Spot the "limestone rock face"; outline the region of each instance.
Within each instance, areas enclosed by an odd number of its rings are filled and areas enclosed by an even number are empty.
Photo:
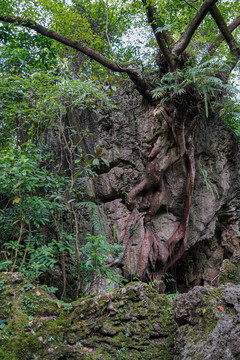
[[[203,116],[198,121],[195,131],[196,178],[190,220],[190,228],[186,255],[180,260],[177,272],[180,276],[177,281],[185,287],[208,283],[217,283],[220,269],[224,259],[229,259],[234,262],[238,261],[240,252],[239,243],[239,237],[235,230],[239,229],[240,197],[240,147],[233,134],[224,124],[223,120],[211,113],[208,119]],[[143,179],[147,158],[151,149],[151,145],[143,140],[150,139],[159,128],[160,119],[155,115],[154,108],[143,102],[140,95],[121,90],[112,98],[117,108],[110,111],[103,110],[97,114],[69,114],[69,123],[80,128],[90,129],[94,138],[86,140],[85,146],[87,151],[91,151],[95,147],[101,147],[110,164],[109,168],[103,165],[99,171],[99,177],[91,187],[91,196],[98,204],[96,212],[102,222],[105,234],[110,241],[116,241],[116,232],[119,242],[124,242],[126,229],[130,227],[129,218],[129,212],[125,202],[126,194]],[[186,175],[186,161],[182,159],[177,162],[166,172],[163,185],[164,191],[162,205],[153,220],[154,230],[161,240],[165,241],[173,234],[181,220],[183,206]],[[134,230],[128,250],[129,261],[125,266],[124,272],[130,279],[138,273],[137,265],[144,236],[143,223],[139,221]],[[80,226],[83,231],[88,232],[90,220],[82,215],[79,209]]]
[[[174,313],[175,319],[179,325],[176,335],[175,351],[174,360],[200,359],[209,360],[214,360],[218,359],[227,360],[240,359],[240,285],[237,286],[229,283],[225,286],[222,286],[217,289],[209,287],[195,287],[189,293],[180,295],[175,301],[174,306]]]

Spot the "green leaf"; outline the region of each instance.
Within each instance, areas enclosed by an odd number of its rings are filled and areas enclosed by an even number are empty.
[[[104,163],[106,165],[109,167],[110,167],[110,164],[108,160],[104,158],[101,158],[101,159]]]
[[[97,157],[102,154],[103,150],[103,148],[98,148],[96,152],[95,156],[97,156]]]
[[[207,94],[208,93],[204,92],[204,97],[205,111],[206,116],[208,119],[208,105]]]
[[[93,158],[92,165],[95,166],[99,166],[100,164],[99,159],[95,158],[94,160]]]
[[[166,25],[162,27],[158,27],[155,31],[156,34],[160,32],[166,31],[171,29],[172,27],[172,25],[170,24],[168,25]]]

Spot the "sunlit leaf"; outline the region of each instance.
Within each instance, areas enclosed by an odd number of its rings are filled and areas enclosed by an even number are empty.
[[[12,203],[15,204],[15,203],[18,204],[21,200],[21,198],[20,197],[16,197],[16,199],[15,197]]]

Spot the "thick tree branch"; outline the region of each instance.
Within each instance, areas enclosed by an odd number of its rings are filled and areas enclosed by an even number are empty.
[[[209,46],[207,52],[208,50],[209,55],[212,55],[221,42],[224,40],[224,37],[222,33],[220,33],[216,38],[214,41],[214,43]],[[239,17],[233,21],[228,27],[229,31],[234,31],[240,24],[240,17]]]
[[[97,61],[106,67],[113,71],[118,72],[126,72],[129,70],[128,67],[121,67],[114,63],[113,61],[109,60],[100,54],[93,50],[87,46],[82,45],[81,43],[70,38],[60,34],[43,26],[36,23],[36,22],[29,19],[23,19],[19,17],[8,16],[4,16],[0,15],[0,20],[6,22],[15,24],[32,29],[41,34],[45,36],[55,40],[63,44],[73,48],[83,53],[89,57]]]
[[[135,84],[139,92],[146,98],[151,101],[152,99],[151,88],[149,84],[145,81],[141,73],[139,68],[129,65],[128,66],[115,63],[115,62],[108,59],[94,50],[87,46],[82,45],[80,42],[73,40],[66,36],[60,34],[43,26],[30,19],[23,19],[19,17],[4,15],[0,15],[0,21],[11,23],[31,29],[47,37],[55,40],[63,44],[73,48],[82,53],[86,55],[92,59],[96,61],[105,67],[115,72],[123,73],[127,73],[130,78]]]
[[[151,26],[158,44],[163,56],[167,62],[171,71],[174,71],[176,66],[176,62],[175,62],[173,54],[171,52],[168,47],[169,43],[171,40],[169,36],[165,30],[161,31],[157,31],[158,27],[164,27],[164,23],[157,18],[156,12],[154,6],[150,4],[147,0],[142,0],[143,3],[146,8],[147,12],[148,22]]]
[[[191,21],[187,27],[184,33],[175,45],[173,49],[173,54],[177,56],[181,54],[186,49],[194,34],[198,27],[201,23],[211,8],[218,0],[205,0],[203,4],[200,8],[195,16]]]
[[[232,54],[232,55],[239,56],[240,54],[240,50],[238,45],[232,34],[231,30],[228,27],[221,13],[216,5],[214,5],[210,10],[210,12],[218,27],[222,35],[226,41]]]

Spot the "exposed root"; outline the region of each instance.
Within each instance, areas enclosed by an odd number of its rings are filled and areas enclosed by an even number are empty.
[[[163,266],[167,261],[169,256],[169,252],[166,243],[160,240],[158,236],[154,234],[149,224],[146,228],[145,238],[144,239],[139,260],[139,275],[141,279],[148,278],[152,280],[152,275],[155,271],[157,262]]]
[[[144,178],[140,183],[131,190],[127,198],[127,203],[129,208],[132,212],[129,217],[123,241],[125,248],[123,259],[123,263],[127,263],[132,260],[130,252],[131,248],[131,227],[136,227],[140,220],[143,222],[144,230],[144,237],[138,262],[138,272],[141,280],[150,281],[154,279],[160,279],[163,274],[184,254],[187,244],[190,212],[195,175],[194,148],[191,134],[197,119],[195,117],[190,121],[188,117],[186,122],[178,120],[173,121],[173,117],[168,114],[166,110],[161,107],[160,112],[164,117],[158,137],[149,155]],[[163,192],[163,177],[167,169],[183,156],[186,156],[188,173],[186,182],[185,197],[182,219],[178,228],[168,241],[164,242],[152,231],[152,222],[160,207],[162,202]],[[141,200],[136,201],[139,196]],[[176,251],[177,244],[179,244]]]
[[[185,195],[184,208],[182,219],[180,224],[178,228],[171,238],[167,242],[168,247],[169,255],[168,261],[167,261],[162,269],[162,275],[166,273],[170,267],[171,267],[181,258],[184,253],[186,249],[189,229],[189,221],[191,205],[193,191],[194,187],[195,175],[195,168],[194,151],[193,140],[189,138],[188,150],[187,148],[186,155],[188,163],[188,175],[186,183]],[[173,251],[178,243],[181,243],[176,253]]]

